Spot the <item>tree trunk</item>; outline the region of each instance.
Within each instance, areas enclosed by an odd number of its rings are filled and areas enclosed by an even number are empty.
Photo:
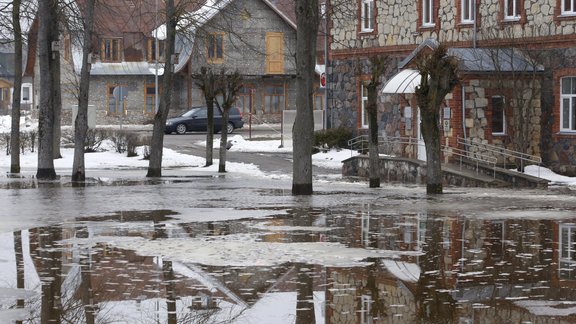
[[[166,61],[164,69],[163,82],[163,91],[160,102],[158,111],[155,116],[154,120],[153,133],[151,144],[150,157],[147,177],[161,177],[162,173],[161,169],[162,165],[162,161],[164,129],[169,110],[171,106],[171,99],[173,91],[173,82],[174,74],[173,69],[172,54],[174,54],[177,19],[174,6],[174,0],[166,0],[166,40],[165,53]]]
[[[440,131],[438,122],[439,118],[439,114],[437,110],[433,111],[429,109],[421,109],[421,116],[422,120],[421,125],[421,129],[425,143],[426,148],[427,168],[426,174],[427,180],[427,193],[432,194],[443,194],[443,175],[441,167],[441,144]]]
[[[20,173],[20,123],[21,107],[20,103],[21,99],[22,69],[22,63],[23,59],[22,54],[22,36],[20,22],[20,0],[14,0],[12,6],[12,21],[14,32],[14,45],[15,49],[14,70],[14,87],[12,101],[12,114],[10,144],[11,163],[10,172],[16,174]]]
[[[60,58],[53,56],[51,49],[52,42],[58,40],[58,32],[57,28],[53,28],[53,23],[57,21],[57,1],[40,1],[38,11],[39,21],[38,44],[38,55],[40,75],[39,90],[40,97],[39,102],[38,157],[38,164],[36,178],[43,180],[52,180],[56,178],[53,159],[54,119],[54,108],[55,104],[53,95],[56,90],[52,79],[55,61]]]
[[[369,188],[376,188],[380,187],[380,176],[379,153],[378,132],[377,111],[376,107],[376,103],[374,103],[374,107],[370,107],[370,103],[367,105],[371,108],[368,110],[369,124]]]
[[[218,172],[226,172],[225,168],[226,168],[227,143],[228,134],[227,131],[227,126],[229,119],[230,107],[224,106],[222,113],[221,136],[220,140],[219,157],[219,167]]]
[[[212,78],[210,78],[209,84],[205,85],[210,87],[210,92],[212,95],[207,96],[205,95],[206,102],[207,106],[207,123],[206,146],[206,161],[205,166],[207,167],[213,165],[213,157],[214,135],[214,96],[213,98],[214,88],[214,82],[213,84],[214,79],[212,74]]]
[[[95,0],[88,0],[86,4],[86,13],[84,19],[83,54],[82,55],[82,66],[80,78],[80,84],[77,115],[74,124],[74,141],[75,145],[73,166],[72,173],[72,182],[81,182],[85,181],[85,158],[84,154],[85,148],[85,140],[88,127],[87,115],[89,96],[90,74],[90,64],[88,61],[88,56],[91,50],[91,45],[93,22],[93,16]]]
[[[293,172],[292,195],[310,195],[313,193],[312,176],[312,149],[314,132],[313,109],[314,75],[316,59],[316,41],[319,22],[318,0],[296,0],[295,5],[298,29],[297,30],[296,59],[296,91],[297,95],[296,100],[296,117],[292,131],[293,135]]]

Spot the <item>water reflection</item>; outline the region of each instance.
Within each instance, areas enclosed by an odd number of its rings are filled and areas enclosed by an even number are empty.
[[[259,322],[300,323],[576,323],[576,220],[498,219],[472,219],[444,212],[390,213],[365,204],[348,211],[320,208],[295,208],[271,217],[218,222],[175,223],[171,211],[145,212],[86,218],[76,223],[4,234],[12,243],[5,247],[13,257],[2,261],[0,266],[16,269],[13,284],[6,278],[6,287],[35,291],[37,296],[24,298],[16,293],[1,300],[3,309],[25,307],[27,315],[12,318],[26,323],[54,322],[97,323],[116,321],[131,323],[209,323],[220,322],[253,323]],[[109,243],[110,237],[130,239],[137,237],[156,242],[176,239],[185,248],[187,240],[241,239],[250,236],[264,243],[339,243],[348,247],[374,251],[387,249],[392,257],[366,259],[366,266],[338,267],[299,261],[260,265],[260,260],[254,259],[251,266],[197,264],[192,260],[167,259],[159,255],[142,255]]]

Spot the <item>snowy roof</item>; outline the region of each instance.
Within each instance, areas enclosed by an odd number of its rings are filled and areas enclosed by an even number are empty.
[[[542,71],[543,67],[534,63],[518,49],[492,47],[494,48],[448,48],[447,54],[458,58],[460,63],[459,70],[465,72],[527,72]],[[404,69],[425,49],[435,49],[439,46],[439,42],[434,39],[426,39],[409,55],[399,63],[399,69]]]
[[[154,63],[142,62],[131,62],[109,63],[95,62],[97,63],[92,64],[91,75],[155,75],[156,67]],[[159,64],[158,75],[163,75],[163,64]]]

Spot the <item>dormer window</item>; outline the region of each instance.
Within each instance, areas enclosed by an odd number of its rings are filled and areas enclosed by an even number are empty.
[[[101,57],[103,62],[120,62],[122,58],[121,55],[122,50],[121,39],[117,38],[106,38],[102,40],[101,49]]]
[[[164,40],[160,40],[156,41],[156,39],[152,38],[153,39],[148,39],[148,43],[147,50],[148,48],[148,53],[147,57],[149,62],[155,62],[157,53],[156,48],[156,44],[158,44],[158,62],[165,62],[165,42]]]

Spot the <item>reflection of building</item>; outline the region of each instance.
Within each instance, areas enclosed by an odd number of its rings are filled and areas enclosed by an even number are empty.
[[[535,323],[573,323],[576,319],[576,307],[572,306],[576,298],[576,279],[574,275],[576,230],[574,223],[519,219],[496,219],[492,220],[431,217],[425,214],[415,215],[374,215],[369,217],[365,216],[356,217],[346,230],[355,242],[365,242],[364,238],[369,237],[371,241],[367,246],[381,249],[398,251],[398,259],[375,260],[375,265],[370,267],[332,268],[327,269],[328,287],[326,294],[328,323],[410,323],[420,321],[435,323],[438,318],[448,318],[445,323],[504,323],[525,321]],[[409,255],[406,251],[423,251],[421,255]]]

